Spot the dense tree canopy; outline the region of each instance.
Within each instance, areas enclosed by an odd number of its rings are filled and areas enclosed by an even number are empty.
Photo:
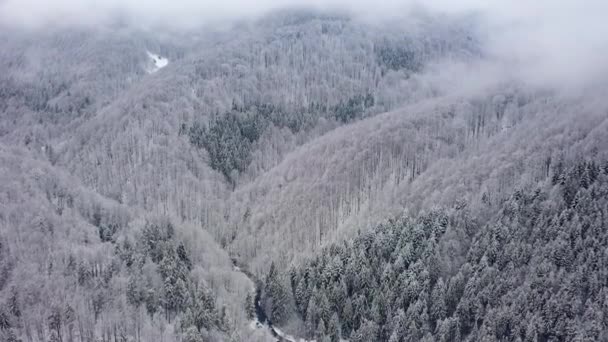
[[[479,17],[419,9],[379,22],[344,13],[298,9],[278,11],[219,30],[155,30],[126,25],[120,18],[101,27],[56,25],[45,30],[14,30],[1,23],[0,38],[0,341],[80,341],[268,341],[271,337],[270,323],[294,335],[324,341],[514,340],[563,341],[606,340],[605,201],[608,118],[605,80],[584,87],[578,83],[557,86],[526,79],[510,59],[496,60]]]
[[[308,336],[319,338],[328,336],[333,340],[337,334],[351,341],[595,341],[607,339],[608,322],[605,316],[607,306],[608,276],[606,268],[608,239],[605,231],[608,206],[608,164],[583,161],[573,166],[559,166],[553,170],[552,181],[539,188],[518,190],[502,203],[500,212],[488,222],[471,216],[465,207],[433,211],[414,219],[404,216],[389,221],[351,241],[326,247],[321,254],[289,272],[291,283],[286,285],[293,297],[297,314],[304,322]]]

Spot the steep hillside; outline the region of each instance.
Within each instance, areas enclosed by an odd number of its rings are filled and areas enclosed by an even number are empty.
[[[235,207],[229,228],[237,231],[232,250],[246,259],[254,258],[253,265],[266,272],[271,259],[287,265],[293,257],[315,249],[330,241],[336,241],[369,227],[383,218],[405,210],[413,213],[436,206],[454,206],[461,202],[469,203],[475,213],[489,214],[496,210],[495,206],[517,186],[534,185],[548,177],[550,167],[561,161],[574,159],[581,155],[605,155],[607,143],[605,135],[608,128],[608,104],[598,100],[596,91],[576,97],[563,98],[558,94],[529,92],[507,88],[503,91],[487,92],[474,96],[434,98],[390,113],[384,114],[335,130],[297,149],[288,155],[283,162],[250,184],[237,190],[230,202]],[[272,251],[267,250],[266,245],[273,246]]]
[[[596,264],[601,258],[605,178],[604,161],[608,159],[608,86],[602,71],[565,84],[526,75],[526,55],[500,55],[497,40],[506,39],[477,14],[416,9],[384,19],[320,10],[281,10],[216,28],[170,29],[171,25],[147,28],[118,19],[110,24],[75,26],[52,25],[46,30],[0,27],[0,80],[0,341],[267,341],[282,328],[296,336],[336,342],[342,337],[352,341],[477,340],[601,340],[605,321],[599,313],[606,285],[599,277],[565,288],[556,281],[562,276],[572,285],[582,272],[602,275]],[[528,314],[510,310],[509,304],[525,305]],[[578,288],[561,303],[556,300],[574,286]],[[534,293],[538,281],[546,287]]]
[[[231,191],[252,181],[282,161],[286,154],[323,133],[405,103],[433,95],[416,77],[427,63],[444,58],[469,59],[479,55],[472,25],[460,18],[413,17],[412,22],[397,29],[356,21],[344,15],[327,15],[315,12],[286,11],[222,31],[192,34],[140,31],[127,28],[52,29],[47,32],[6,30],[0,37],[2,45],[0,88],[0,136],[3,162],[2,255],[1,317],[3,338],[81,340],[122,336],[138,340],[178,339],[265,339],[263,331],[249,336],[243,302],[253,285],[242,273],[236,272],[224,249],[237,234],[224,228],[231,212]],[[227,135],[215,134],[216,149],[210,148],[207,130],[222,125],[233,114],[239,123],[251,121],[258,132],[237,139],[247,144],[228,144]],[[218,152],[234,149],[244,152],[241,165],[226,163]],[[162,68],[151,58],[168,58]],[[37,214],[19,216],[21,211]]]
[[[52,139],[62,139],[102,108],[106,106],[145,76],[149,58],[146,54],[147,49],[167,53],[176,58],[183,54],[184,50],[175,44],[143,32],[129,30],[87,29],[64,30],[51,29],[43,33],[5,30],[0,37],[3,47],[0,57],[0,95],[3,100],[0,108],[4,116],[0,132],[4,141],[18,142],[37,147],[58,144]]]
[[[389,54],[400,61],[406,56],[428,63],[437,58],[468,58],[476,53],[474,42],[467,32],[472,29],[457,20],[447,20],[434,28],[429,25],[438,19],[424,18],[426,25],[411,31],[412,38],[429,35],[430,43],[402,51],[381,52],[394,45],[399,47],[398,32],[385,27],[372,28],[344,17],[327,17],[311,14],[299,19],[294,13],[295,19],[255,22],[215,37],[213,49],[196,50],[158,72],[144,77],[75,131],[70,140],[61,143],[58,163],[102,194],[122,202],[161,214],[174,213],[183,219],[199,222],[219,240],[228,236],[214,228],[223,226],[229,192],[236,186],[246,184],[279,163],[289,151],[324,132],[402,103],[430,96],[427,85],[420,85],[415,75],[418,70],[403,61],[389,66],[378,54]],[[232,121],[225,118],[232,115],[247,121],[258,131],[250,134],[234,132],[245,128],[227,127]],[[216,126],[218,133],[212,139],[206,132]]]
[[[286,314],[288,310],[274,308],[278,304],[289,303],[284,296],[292,296],[297,317],[304,322],[305,331],[300,334],[322,340],[338,341],[341,337],[353,341],[552,341],[605,340],[608,323],[604,314],[607,308],[606,247],[608,241],[605,234],[608,184],[608,164],[602,160],[581,161],[573,164],[563,163],[549,169],[551,177],[537,186],[518,189],[500,203],[498,212],[488,219],[476,216],[463,206],[454,209],[430,211],[415,218],[404,216],[386,222],[348,242],[331,245],[315,257],[286,274],[270,273],[265,292],[272,312]],[[285,318],[275,315],[274,320],[278,322]],[[283,291],[280,284],[284,284],[290,291]]]
[[[213,338],[224,340],[228,335],[237,336],[245,318],[241,303],[253,285],[245,276],[232,270],[232,261],[208,234],[194,226],[169,217],[155,217],[103,197],[79,185],[79,181],[45,162],[29,158],[25,149],[2,146],[0,150],[1,179],[0,202],[0,292],[0,326],[3,339],[15,336],[30,340],[47,339],[89,340],[96,336],[131,336],[139,340],[173,339],[193,328]]]

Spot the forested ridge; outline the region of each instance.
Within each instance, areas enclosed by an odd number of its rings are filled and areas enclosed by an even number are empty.
[[[168,218],[148,217],[138,222],[133,218],[137,213],[81,187],[74,180],[45,163],[19,156],[23,151],[2,148],[0,156],[3,167],[3,234],[0,240],[0,289],[2,293],[0,308],[0,327],[3,339],[8,341],[46,339],[54,341],[93,340],[100,338],[106,340],[156,340],[160,338],[156,326],[176,321],[175,329],[185,335],[199,336],[210,332],[206,338],[231,330],[232,320],[227,317],[227,308],[218,304],[202,270],[201,258],[219,258],[213,261],[221,264],[221,253],[217,250],[203,251],[201,247],[212,243],[198,232],[188,233],[188,227],[173,225]],[[8,235],[10,226],[17,230]]]
[[[591,93],[565,102],[551,95],[531,94],[517,88],[509,95],[509,88],[500,87],[502,92],[452,98],[438,98],[374,117],[337,129],[335,134],[327,134],[297,149],[287,159],[253,182],[236,190],[233,195],[234,207],[230,225],[221,229],[238,229],[239,233],[233,243],[234,251],[246,258],[253,258],[250,265],[265,275],[272,260],[281,268],[289,266],[291,258],[280,257],[288,254],[297,258],[331,241],[348,237],[402,211],[405,207],[413,213],[436,205],[451,206],[460,201],[468,202],[472,211],[483,216],[490,215],[498,209],[497,205],[517,187],[535,186],[546,178],[553,163],[559,160],[572,161],[576,156],[595,154],[605,156],[607,120],[601,105],[590,99],[595,96]],[[275,247],[271,252],[261,249],[270,239]],[[570,120],[574,112],[580,120]]]
[[[500,213],[487,220],[472,216],[464,203],[456,208],[437,209],[413,218],[406,214],[390,220],[350,241],[326,247],[319,255],[284,273],[278,274],[273,268],[268,276],[265,295],[275,322],[287,321],[291,310],[302,320],[306,336],[320,341],[346,339],[354,341],[598,341],[607,339],[607,263],[606,214],[608,207],[608,164],[602,161],[582,161],[574,165],[557,165],[547,183],[536,188],[519,189],[500,205]]]
[[[0,342],[267,341],[278,338],[324,341],[606,341],[606,206],[608,174],[608,86],[600,71],[594,83],[551,84],[520,76],[518,66],[497,57],[481,14],[427,10],[422,7],[381,20],[339,11],[300,9],[277,10],[223,27],[192,29],[147,28],[117,20],[108,24],[75,26],[53,25],[44,30],[14,28],[0,21]]]

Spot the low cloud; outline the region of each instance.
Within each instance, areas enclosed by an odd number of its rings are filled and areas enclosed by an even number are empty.
[[[433,11],[458,14],[477,13],[483,23],[481,31],[487,38],[485,49],[488,56],[500,63],[517,66],[516,70],[532,82],[547,83],[575,83],[585,82],[592,78],[601,78],[608,74],[608,25],[605,21],[605,15],[608,11],[608,0],[537,0],[533,1],[521,0],[433,0],[425,2],[389,0],[380,1],[364,0],[224,0],[220,1],[186,0],[0,0],[0,22],[4,26],[23,27],[31,29],[43,29],[50,25],[100,25],[120,20],[145,27],[160,26],[181,29],[229,22],[236,19],[253,18],[272,10],[288,7],[314,7],[320,9],[343,10],[381,20],[390,16],[394,18],[397,13],[404,13],[410,8],[421,4]]]

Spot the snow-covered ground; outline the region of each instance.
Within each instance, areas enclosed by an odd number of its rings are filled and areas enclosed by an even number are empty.
[[[169,60],[166,58],[159,56],[161,55],[154,54],[148,51],[147,52],[148,56],[151,60],[153,64],[148,70],[149,73],[153,73],[165,67],[169,64]]]
[[[284,341],[293,342],[316,342],[316,340],[308,340],[300,338],[299,339],[288,334],[276,327],[272,327],[272,329],[276,335],[280,336]],[[251,330],[262,329],[269,329],[268,325],[263,324],[256,319],[250,322],[249,326]],[[341,339],[339,340],[342,342],[348,342],[347,340]]]
[[[253,330],[265,328],[265,327],[261,322],[260,324],[259,320],[255,319],[256,320],[252,320],[249,325],[250,329]]]
[[[274,330],[277,334],[278,335],[284,339],[291,342],[317,342],[313,340],[310,341],[302,339],[299,339],[299,340],[292,336],[285,333],[279,329],[275,327],[273,327]]]
[[[274,327],[270,328],[265,324],[261,323],[258,319],[255,319],[250,322],[249,326],[251,330],[264,329],[268,329],[271,334],[272,335],[276,334],[285,340],[289,342],[315,342],[313,341],[306,341],[302,339],[298,340],[295,338],[282,332],[282,331]],[[271,332],[274,331],[274,334]]]

